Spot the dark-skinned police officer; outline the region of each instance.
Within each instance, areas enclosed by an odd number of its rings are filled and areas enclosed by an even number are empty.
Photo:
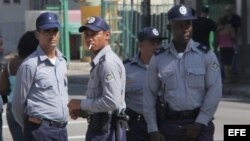
[[[192,15],[191,8],[186,5],[175,5],[169,10],[167,14],[169,22],[169,27],[172,35],[172,39],[168,47],[157,52],[152,58],[150,62],[144,88],[143,107],[143,112],[147,125],[151,141],[213,141],[214,125],[212,121],[221,97],[222,95],[222,87],[220,70],[217,58],[216,58],[215,54],[206,47],[199,44],[191,39],[192,29],[192,20],[196,18]],[[158,109],[156,109],[157,96],[160,95],[165,103],[163,112],[160,113],[161,117],[156,116]]]
[[[134,56],[132,60],[128,60],[124,61],[124,63],[126,71],[126,85],[125,92],[126,104],[127,108],[126,112],[129,116],[130,119],[128,123],[129,123],[129,131],[127,131],[127,141],[149,141],[149,136],[147,132],[147,128],[146,123],[143,117],[143,87],[145,80],[145,76],[148,68],[149,62],[155,51],[161,47],[161,41],[166,38],[161,36],[159,32],[156,28],[150,27],[144,27],[138,34],[138,43],[139,53],[138,53]]]

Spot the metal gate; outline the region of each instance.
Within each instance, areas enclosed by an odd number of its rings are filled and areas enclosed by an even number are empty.
[[[138,32],[142,29],[142,9],[141,0],[131,0],[130,2],[123,0],[122,2],[117,0],[102,0],[101,7],[102,5],[102,17],[107,21],[108,21],[111,27],[111,45],[114,50],[122,59],[129,58],[133,56],[138,52],[137,47],[137,36]],[[166,14],[168,10],[173,4],[167,0],[162,0],[159,4],[154,4],[152,0],[150,7],[151,13],[150,17],[151,21],[150,22],[151,26],[157,28],[161,32],[163,36],[168,37],[169,35],[167,28],[167,19]],[[168,41],[164,41],[162,45],[166,45]]]

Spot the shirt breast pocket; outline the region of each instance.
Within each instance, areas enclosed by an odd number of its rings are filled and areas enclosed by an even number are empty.
[[[201,68],[190,68],[187,70],[188,78],[188,84],[190,87],[197,88],[203,88],[205,85],[205,69]]]
[[[173,90],[177,89],[177,80],[176,75],[174,71],[166,71],[161,73],[162,77],[162,81],[165,85],[165,89],[168,90]]]
[[[56,93],[53,88],[53,82],[51,81],[47,78],[39,78],[35,83],[35,87],[38,89],[36,90],[40,92],[38,93],[47,98],[51,98],[51,97],[55,96]]]
[[[35,86],[39,89],[44,90],[48,90],[53,89],[53,85],[52,84],[49,80],[43,79],[38,79],[36,83],[35,82]]]

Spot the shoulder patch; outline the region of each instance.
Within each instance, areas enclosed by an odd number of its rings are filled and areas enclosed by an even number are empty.
[[[100,64],[105,61],[106,57],[105,59],[105,55],[104,54],[101,58],[100,56],[99,62]]]
[[[156,55],[154,56],[156,56],[166,51],[168,49],[166,48],[160,48],[156,50],[154,54]]]
[[[202,46],[201,44],[197,46],[197,48],[205,53],[206,53],[210,50],[209,47],[207,47],[203,45]]]
[[[131,62],[132,60],[128,58],[129,59],[125,59],[123,62],[123,64],[125,64]]]

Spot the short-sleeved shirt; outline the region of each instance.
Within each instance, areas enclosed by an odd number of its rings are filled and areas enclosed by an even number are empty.
[[[111,112],[117,110],[123,109],[126,107],[125,100],[125,84],[126,80],[125,73],[125,69],[123,64],[119,57],[113,52],[110,46],[111,45],[107,45],[95,56],[91,64],[92,66],[90,77],[87,88],[86,93],[86,99],[81,100],[81,109],[87,111],[91,113],[106,112]]]
[[[147,70],[147,66],[141,62],[140,57],[139,59],[139,54],[138,54],[134,56],[134,58],[130,61],[125,61],[124,63],[126,71],[126,106],[136,112],[140,114],[143,114],[143,88],[145,80],[145,78]]]
[[[68,104],[68,93],[67,70],[67,64],[65,58],[61,52],[57,48],[56,53],[56,60],[55,65],[51,63],[49,59],[43,50],[39,47],[32,54],[25,59],[19,68],[16,77],[16,83],[18,83],[15,88],[15,91],[12,103],[12,110],[16,120],[23,127],[24,120],[28,117],[34,117],[42,119],[44,118],[56,121],[66,121],[69,114],[68,113],[67,102]]]
[[[157,54],[151,59],[146,80],[144,89],[143,106],[145,120],[147,121],[148,129],[149,132],[157,131],[158,129],[156,119],[155,107],[156,99],[158,93],[160,89],[163,89],[164,95],[164,99],[168,104],[170,109],[177,111],[194,110],[192,109],[200,108],[200,111],[195,121],[202,124],[207,125],[209,121],[211,121],[216,110],[219,102],[222,95],[222,87],[221,78],[218,60],[213,52],[209,51],[203,50],[205,47],[199,46],[199,43],[190,40],[184,52],[182,57],[179,56],[172,41],[168,47]]]

